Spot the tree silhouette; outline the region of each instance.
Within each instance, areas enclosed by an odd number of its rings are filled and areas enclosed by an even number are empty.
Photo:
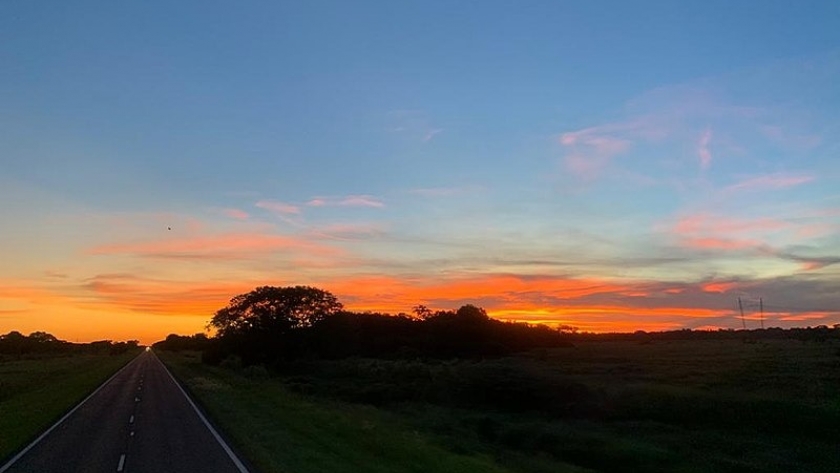
[[[246,335],[259,333],[277,335],[281,335],[298,328],[309,327],[328,316],[338,314],[344,307],[333,294],[323,290],[307,286],[280,287],[264,286],[245,294],[238,295],[231,299],[229,305],[217,311],[210,322],[210,326],[216,328],[221,337],[232,335]]]

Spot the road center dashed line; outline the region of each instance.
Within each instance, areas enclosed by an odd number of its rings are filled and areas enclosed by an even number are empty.
[[[116,471],[118,472],[122,472],[125,466],[126,454],[121,454],[118,465]]]

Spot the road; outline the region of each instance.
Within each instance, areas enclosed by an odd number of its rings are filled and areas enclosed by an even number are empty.
[[[224,443],[199,414],[185,394],[153,352],[146,351],[134,359],[79,406],[14,462],[0,467],[0,473],[36,472],[40,473],[101,472],[161,473],[177,472],[226,473],[243,473],[247,471]]]

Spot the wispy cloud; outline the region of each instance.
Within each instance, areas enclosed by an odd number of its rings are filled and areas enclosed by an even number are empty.
[[[227,208],[221,210],[222,214],[229,218],[236,220],[248,220],[251,216],[245,211],[241,209]]]
[[[775,173],[766,175],[756,176],[742,180],[725,188],[724,192],[731,193],[745,191],[755,191],[783,189],[798,186],[815,180],[814,175],[800,174]]]
[[[148,314],[171,315],[197,315],[209,318],[215,311],[224,306],[235,295],[250,291],[256,286],[266,284],[268,281],[204,282],[185,281],[176,279],[161,279],[137,276],[132,274],[100,274],[91,278],[83,284],[83,289],[89,292],[94,298],[95,303],[100,306],[104,305],[110,308]],[[282,284],[283,280],[276,280],[271,283]]]
[[[440,127],[432,125],[432,121],[423,110],[394,110],[387,114],[389,123],[388,128],[389,132],[403,136],[413,141],[418,140],[424,143],[432,141],[436,136],[445,130]]]
[[[595,127],[561,134],[559,141],[568,151],[565,156],[566,167],[577,176],[589,180],[599,177],[614,157],[628,150],[632,144],[631,140],[610,134],[615,129],[621,130],[622,127],[614,125]]]
[[[204,259],[211,260],[216,259],[227,260],[238,259],[255,254],[285,251],[290,252],[303,252],[326,256],[338,255],[343,253],[341,249],[312,242],[307,239],[284,235],[262,234],[224,234],[218,235],[131,243],[102,245],[90,249],[87,253],[95,255],[105,255],[126,254],[140,257],[170,259]]]
[[[386,205],[379,199],[370,195],[350,195],[342,197],[314,197],[307,202],[307,205],[313,207],[339,206],[350,207],[361,207],[382,208]]]
[[[232,219],[244,221],[249,219],[250,215],[246,212],[240,209],[232,208],[225,208],[221,210],[222,214]]]
[[[383,224],[367,223],[336,223],[323,226],[311,228],[309,233],[312,237],[339,240],[356,240],[379,237],[383,235],[385,231]]]
[[[697,146],[697,152],[700,162],[701,169],[707,169],[710,165],[712,161],[712,155],[710,151],[709,147],[712,137],[712,133],[711,129],[707,129],[701,136]]]
[[[274,213],[282,215],[296,215],[300,214],[300,209],[298,206],[282,202],[270,200],[261,200],[256,202],[255,206]]]
[[[444,131],[440,128],[436,128],[428,131],[426,133],[423,139],[424,142],[428,142],[432,140],[436,135]]]

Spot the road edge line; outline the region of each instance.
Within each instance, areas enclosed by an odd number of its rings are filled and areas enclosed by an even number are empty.
[[[104,382],[57,421],[22,450],[15,455],[6,463],[0,467],[0,473],[7,471],[17,461],[33,448],[50,433],[62,423],[71,415],[110,382],[139,358],[143,354],[142,350],[138,355],[133,358]]]
[[[166,365],[152,352],[155,358],[163,367],[166,372],[187,400],[202,421],[223,449],[228,455],[241,473],[250,473],[247,468],[208,420],[174,376]]]

